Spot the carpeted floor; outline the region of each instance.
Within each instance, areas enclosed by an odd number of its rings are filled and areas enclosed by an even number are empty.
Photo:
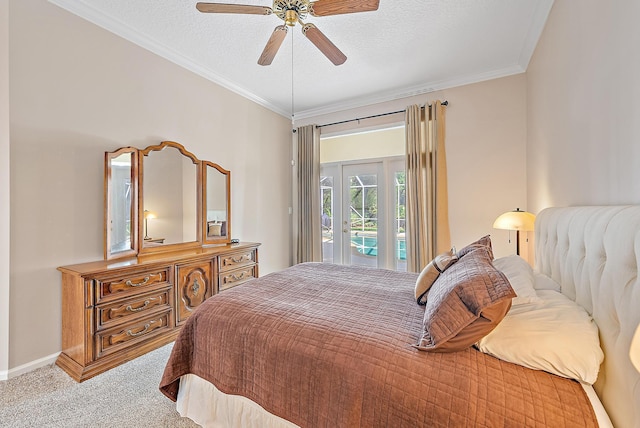
[[[53,364],[6,381],[0,381],[0,427],[93,427],[142,427],[146,428],[165,427],[198,427],[190,419],[180,417],[175,408],[175,403],[167,398],[159,391],[158,386],[173,343],[163,347],[81,383],[77,383],[61,369]]]

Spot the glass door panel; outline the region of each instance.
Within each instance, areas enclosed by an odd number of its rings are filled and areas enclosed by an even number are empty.
[[[323,262],[330,263],[334,263],[334,228],[333,230],[334,219],[333,215],[334,211],[334,176],[321,176],[321,196],[322,214],[321,218],[322,238],[322,246]]]
[[[392,239],[395,248],[394,255],[394,262],[395,270],[402,271],[406,271],[406,243],[405,238],[406,216],[406,191],[404,162],[394,162],[392,165],[392,172],[394,195],[392,203],[394,212],[393,219],[393,235]]]
[[[384,234],[384,223],[380,220],[379,195],[383,188],[383,183],[379,179],[382,163],[371,163],[369,164],[347,165],[343,167],[343,239],[343,263],[347,264],[376,267],[385,265],[379,261],[384,259],[384,250],[380,241]]]

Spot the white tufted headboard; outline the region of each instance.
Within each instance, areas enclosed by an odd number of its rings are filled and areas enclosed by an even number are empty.
[[[629,360],[629,346],[636,328],[640,322],[640,284],[638,276],[638,265],[640,261],[640,206],[592,206],[587,207],[549,208],[544,210],[537,216],[535,230],[536,270],[550,277],[560,284],[563,293],[585,308],[594,318],[599,328],[601,343],[605,356],[597,381],[594,386],[614,425],[619,428],[640,427],[640,375]]]

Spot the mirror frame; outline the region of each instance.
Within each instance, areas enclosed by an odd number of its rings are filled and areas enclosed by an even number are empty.
[[[105,152],[104,197],[104,256],[106,260],[163,253],[172,251],[191,250],[209,245],[222,244],[229,244],[231,240],[231,194],[230,171],[226,170],[217,164],[209,161],[201,161],[192,153],[186,150],[183,145],[173,141],[163,141],[159,144],[149,146],[144,149],[138,149],[134,147],[124,147],[111,152]],[[172,147],[176,149],[184,156],[190,159],[196,167],[196,241],[170,244],[148,247],[144,247],[144,229],[142,220],[144,216],[144,159],[151,151],[160,151],[168,147]],[[132,179],[131,223],[132,227],[131,240],[131,248],[120,252],[111,253],[111,231],[109,226],[111,222],[111,199],[112,195],[111,172],[111,160],[125,153],[132,153]],[[226,177],[226,201],[227,217],[226,236],[212,238],[207,236],[206,193],[206,179],[207,167],[213,167]]]
[[[203,220],[202,223],[202,239],[205,244],[212,244],[229,243],[231,239],[231,196],[230,189],[231,173],[217,164],[209,161],[202,161],[202,190],[203,194],[202,201],[202,211],[201,215]],[[208,236],[207,205],[207,167],[211,167],[215,169],[226,177],[226,210],[227,214],[226,227],[226,235],[214,238]]]
[[[104,200],[104,257],[106,260],[134,256],[138,253],[138,232],[139,227],[138,222],[138,179],[138,149],[131,147],[124,147],[112,152],[105,152]],[[112,237],[110,224],[111,220],[112,195],[113,191],[112,186],[112,176],[111,161],[120,156],[127,153],[131,153],[131,209],[130,215],[131,223],[131,229],[130,238],[131,244],[129,248],[125,250],[113,253],[111,250],[111,243]]]

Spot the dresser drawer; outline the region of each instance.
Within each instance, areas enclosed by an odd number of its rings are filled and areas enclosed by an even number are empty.
[[[166,289],[142,295],[133,297],[115,302],[102,305],[96,307],[97,330],[101,330],[122,322],[127,322],[133,319],[150,315],[152,313],[164,310],[170,310],[172,306],[171,299],[172,288]]]
[[[94,281],[96,290],[95,295],[96,303],[100,303],[117,299],[131,295],[137,295],[172,285],[172,266],[168,266],[132,274],[124,276],[98,278]]]
[[[219,292],[241,284],[249,280],[257,277],[257,265],[253,265],[247,266],[242,268],[231,271],[220,273],[219,278]]]
[[[224,272],[239,268],[243,266],[251,265],[256,263],[256,249],[247,250],[227,255],[220,256],[218,259],[219,261],[219,272]]]
[[[171,322],[171,310],[161,313],[149,317],[141,319],[116,327],[95,333],[96,355],[96,359],[126,348],[136,345],[173,329]]]

